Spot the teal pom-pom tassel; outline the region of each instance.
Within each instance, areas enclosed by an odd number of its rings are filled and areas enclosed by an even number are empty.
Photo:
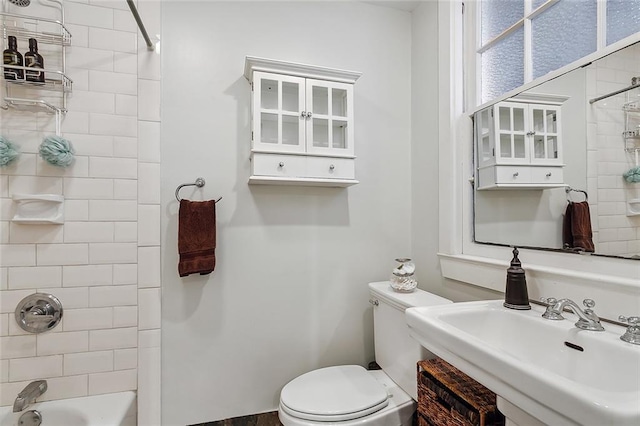
[[[627,182],[632,183],[640,183],[640,166],[637,166],[632,168],[623,174],[623,176]]]
[[[73,147],[69,141],[59,136],[48,136],[42,142],[39,149],[40,156],[46,161],[52,165],[59,167],[67,167],[73,162],[75,151]]]
[[[16,159],[19,155],[19,153],[16,146],[8,140],[1,136],[0,137],[0,167],[3,167],[9,164]]]

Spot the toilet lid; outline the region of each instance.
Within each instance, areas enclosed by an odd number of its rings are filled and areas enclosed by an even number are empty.
[[[353,365],[331,367],[315,370],[300,376],[288,383],[281,392],[281,404],[284,410],[296,417],[309,420],[342,421],[358,418],[380,410],[388,405],[388,395],[385,387],[381,384],[361,366]]]

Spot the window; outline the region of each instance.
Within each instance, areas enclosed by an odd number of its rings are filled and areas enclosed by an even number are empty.
[[[478,104],[486,103],[509,91],[632,35],[640,31],[640,0],[479,0],[475,9],[476,19],[476,58],[479,88]]]

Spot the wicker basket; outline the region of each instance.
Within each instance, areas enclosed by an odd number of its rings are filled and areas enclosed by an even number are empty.
[[[430,360],[420,361],[418,365],[418,426],[492,426],[505,425],[504,417],[496,408],[496,395],[480,384],[454,367],[439,358]]]

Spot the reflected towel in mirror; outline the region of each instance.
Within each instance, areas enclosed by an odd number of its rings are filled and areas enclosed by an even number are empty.
[[[581,250],[588,252],[595,252],[595,247],[592,238],[592,231],[589,205],[586,200],[582,202],[569,202],[567,206],[563,222],[563,248]]]

